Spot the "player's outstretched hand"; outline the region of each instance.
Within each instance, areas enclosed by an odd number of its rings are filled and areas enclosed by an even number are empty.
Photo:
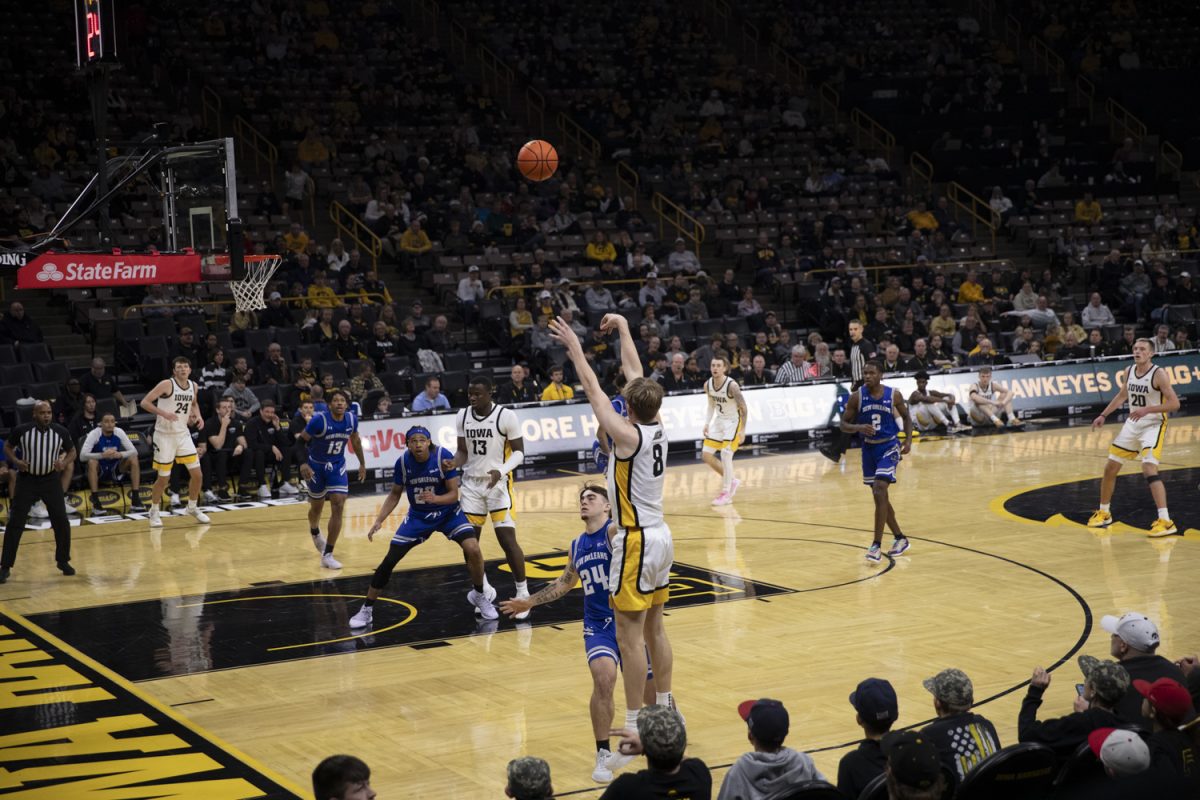
[[[628,320],[622,315],[614,313],[607,313],[602,319],[600,325],[601,332],[607,334],[624,329],[628,329]]]
[[[493,469],[488,471],[489,478],[489,482],[487,486],[489,490],[495,487],[495,486],[503,477],[498,470]]]
[[[644,751],[639,735],[636,731],[627,729],[612,729],[609,736],[616,736],[620,739],[616,748],[619,753],[632,756],[641,755]]]
[[[1099,429],[1106,423],[1106,418],[1103,414],[1096,417],[1093,421],[1091,425],[1092,429]]]
[[[447,472],[451,471],[457,468],[454,458],[449,459],[443,459],[441,463],[442,469]]]
[[[501,601],[498,605],[501,612],[508,616],[512,616],[527,611],[533,608],[533,604],[529,598],[512,598],[512,599]]]
[[[583,353],[582,347],[577,335],[571,327],[558,316],[548,322],[551,337],[565,348],[571,357],[582,357]]]

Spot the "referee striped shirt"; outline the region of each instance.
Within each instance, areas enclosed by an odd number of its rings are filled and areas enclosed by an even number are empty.
[[[74,449],[67,428],[53,422],[45,429],[39,429],[35,423],[27,423],[14,428],[7,440],[13,450],[21,450],[21,459],[29,464],[29,474],[33,476],[43,476],[53,472],[55,461],[64,454]]]
[[[866,361],[876,354],[876,348],[874,344],[862,337],[858,342],[850,342],[849,360],[851,367],[852,379],[855,383],[863,381],[863,373]]]

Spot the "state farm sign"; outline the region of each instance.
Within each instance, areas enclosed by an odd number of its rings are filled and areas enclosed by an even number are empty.
[[[200,256],[196,254],[119,254],[52,253],[39,256],[18,269],[17,289],[48,289],[111,286],[194,283],[200,280]]]

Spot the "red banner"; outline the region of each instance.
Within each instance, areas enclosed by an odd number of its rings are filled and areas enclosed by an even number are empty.
[[[85,287],[196,283],[201,279],[201,260],[199,254],[139,254],[52,253],[39,256],[18,269],[17,289],[56,289]]]

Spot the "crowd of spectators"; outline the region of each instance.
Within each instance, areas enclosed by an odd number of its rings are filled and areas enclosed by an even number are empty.
[[[696,800],[761,800],[839,796],[853,800],[936,800],[995,796],[1002,789],[1025,796],[1071,800],[1146,797],[1192,797],[1200,788],[1199,737],[1196,708],[1200,707],[1200,664],[1194,655],[1173,662],[1158,654],[1160,639],[1156,624],[1142,613],[1103,617],[1101,627],[1111,635],[1108,657],[1079,656],[1080,682],[1072,687],[1072,711],[1059,717],[1039,717],[1039,710],[1053,681],[1050,671],[1034,668],[1018,713],[1016,742],[1003,743],[992,720],[978,710],[972,679],[962,670],[948,667],[923,681],[933,719],[921,727],[896,728],[901,716],[898,693],[886,678],[862,679],[850,695],[846,715],[862,732],[857,745],[840,757],[836,774],[823,775],[807,752],[786,743],[798,739],[788,708],[778,699],[747,700],[731,710],[745,721],[750,750],[733,761],[721,779],[703,760],[686,755],[690,732],[678,711],[661,705],[646,706],[638,715],[636,729],[622,730],[614,754],[645,756],[645,768],[618,775],[601,795],[602,799],[687,797]],[[554,795],[550,767],[544,759],[529,755],[508,762],[504,794],[516,800],[550,800]],[[351,756],[333,756],[313,771],[316,798],[350,798],[341,787],[356,782],[369,788],[370,770]],[[340,785],[333,780],[337,766],[349,770]]]

